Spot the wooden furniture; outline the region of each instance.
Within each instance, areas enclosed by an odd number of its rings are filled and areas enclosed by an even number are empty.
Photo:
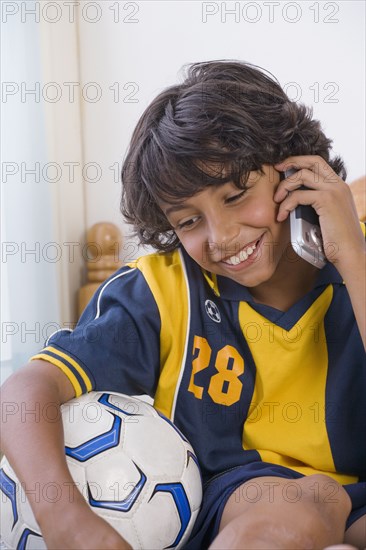
[[[358,217],[360,221],[366,221],[366,176],[362,176],[351,183],[350,186],[356,206]]]
[[[111,223],[105,222],[94,224],[87,233],[87,242],[83,250],[85,251],[84,258],[86,260],[87,276],[87,283],[79,289],[78,304],[78,314],[80,316],[96,290],[98,289],[102,282],[115,272],[118,268],[122,266],[122,262],[120,259],[120,253],[123,240],[121,233],[117,226]]]

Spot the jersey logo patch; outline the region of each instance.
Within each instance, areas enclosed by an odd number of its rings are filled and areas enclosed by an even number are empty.
[[[215,322],[220,323],[221,321],[221,316],[219,311],[218,308],[214,302],[210,300],[206,300],[205,303],[205,308],[206,312],[210,319],[214,321]]]

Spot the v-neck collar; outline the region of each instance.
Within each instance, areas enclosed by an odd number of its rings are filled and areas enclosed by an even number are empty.
[[[207,282],[215,294],[224,300],[240,302],[245,300],[253,309],[272,322],[286,330],[290,330],[309,308],[328,285],[331,284],[342,285],[343,281],[339,273],[332,263],[328,263],[318,274],[312,290],[306,294],[285,312],[268,305],[260,304],[255,301],[248,288],[226,277],[215,275],[203,270],[201,270]]]
[[[223,300],[245,301],[249,303],[256,303],[248,288],[236,282],[229,278],[223,276],[212,274],[204,270],[202,270],[204,276],[207,282],[217,296],[220,296]],[[325,267],[319,271],[316,281],[315,281],[313,289],[326,286],[329,284],[343,284],[342,278],[332,263],[327,263]]]

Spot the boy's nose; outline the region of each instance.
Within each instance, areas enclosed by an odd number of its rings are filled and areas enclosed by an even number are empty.
[[[216,219],[210,221],[207,239],[208,247],[211,253],[214,253],[219,250],[222,252],[234,252],[239,245],[240,226],[229,217],[222,216],[214,218]]]

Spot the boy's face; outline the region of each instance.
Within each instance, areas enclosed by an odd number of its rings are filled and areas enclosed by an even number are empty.
[[[203,268],[213,273],[228,277],[239,283],[248,287],[254,287],[271,279],[279,266],[285,260],[290,240],[289,225],[288,220],[280,223],[276,221],[278,206],[272,199],[280,180],[280,174],[271,165],[263,165],[264,175],[256,171],[250,173],[245,190],[239,189],[231,182],[218,186],[210,186],[193,196],[183,200],[178,204],[161,203],[161,206],[187,253]]]

